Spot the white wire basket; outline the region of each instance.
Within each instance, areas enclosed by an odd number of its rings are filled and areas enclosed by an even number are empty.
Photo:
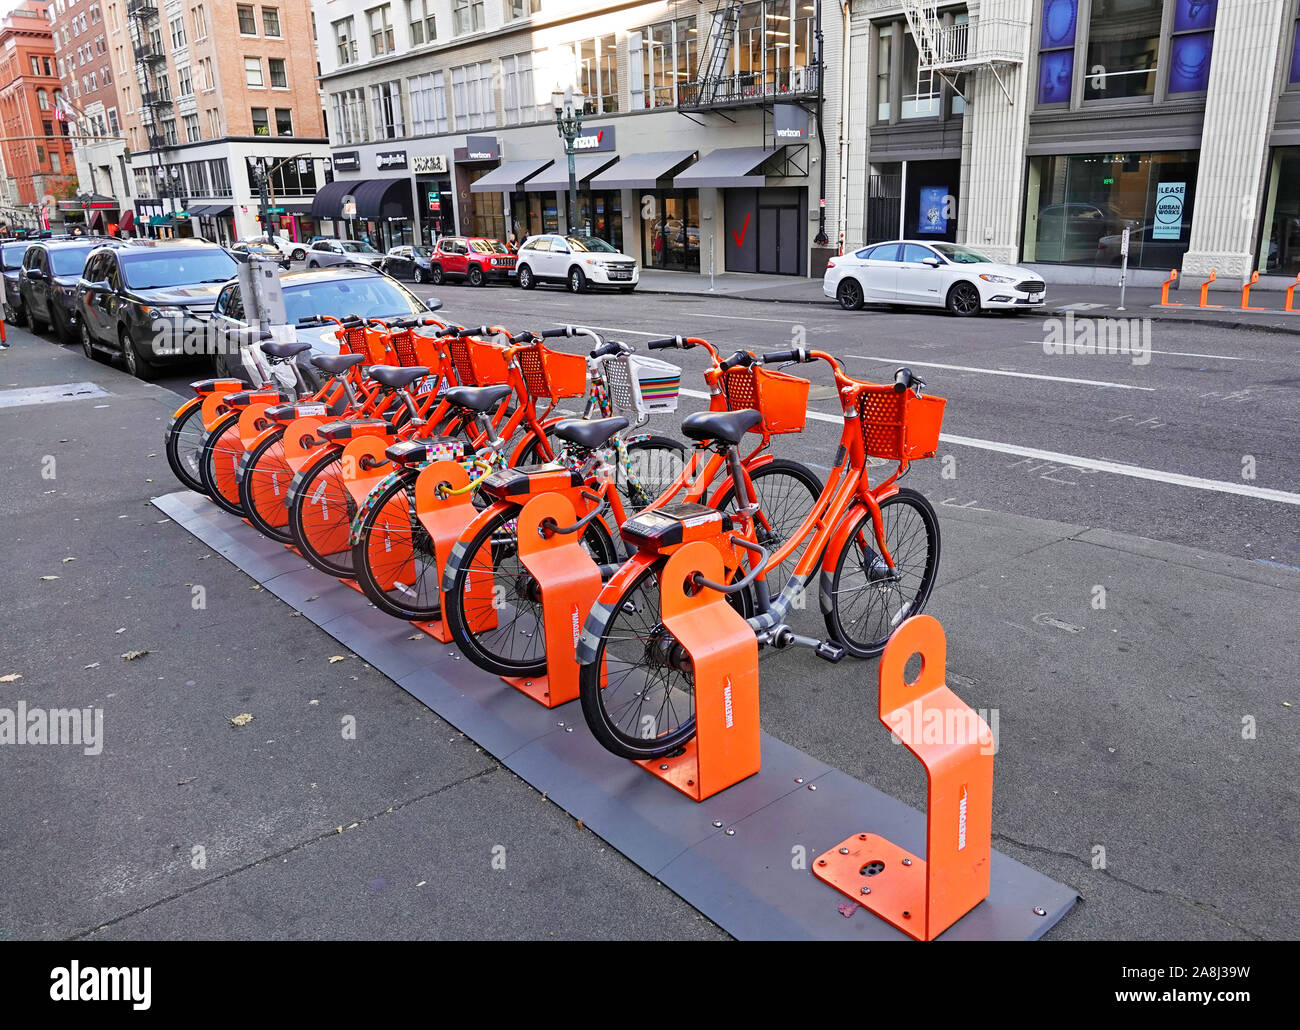
[[[635,354],[606,357],[604,364],[604,377],[611,401],[616,411],[641,418],[654,414],[673,412],[677,409],[681,380],[681,367],[659,359]]]

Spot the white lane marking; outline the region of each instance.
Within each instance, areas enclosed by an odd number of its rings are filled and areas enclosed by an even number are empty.
[[[725,316],[699,312],[689,312],[684,314],[689,317],[700,317],[729,320],[738,320],[768,322],[788,325],[795,324],[801,320],[793,318],[782,319],[732,315]]]
[[[1184,356],[1197,358],[1257,362],[1262,362],[1266,359],[1232,355],[1220,355],[1191,352],[1179,352],[1151,349],[1149,353],[1171,356]],[[1043,340],[1029,340],[1021,342],[1028,344],[1041,345]]]
[[[662,337],[671,334],[628,330],[623,328],[607,327],[591,325],[582,323],[554,323],[558,327],[563,327],[569,325],[573,325],[577,328],[587,328],[602,332],[606,332],[615,333],[621,335],[636,335],[650,337]]]
[[[887,364],[910,365],[1010,377],[1050,381],[1080,385],[1154,392],[1155,388],[1108,381],[1099,381],[1087,379],[1055,376],[926,362],[907,359],[848,354],[846,357]]]
[[[1080,302],[1061,306],[1058,310],[1069,311],[1075,311],[1090,310],[1105,307],[1106,305],[1102,303],[1084,302]]]
[[[941,432],[940,440],[952,444],[1065,464],[1077,467],[1180,486],[1291,504],[1300,505],[1300,494],[1225,481],[1208,479],[1101,459],[1096,459]],[[813,420],[842,426],[843,418],[812,410],[808,410],[807,417]],[[708,393],[682,388],[679,393],[684,396],[708,400]]]

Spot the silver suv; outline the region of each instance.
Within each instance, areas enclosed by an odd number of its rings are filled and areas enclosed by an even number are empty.
[[[316,241],[306,255],[306,268],[311,269],[347,263],[362,263],[377,266],[381,265],[385,257],[383,253],[363,242],[348,240],[329,239]]]

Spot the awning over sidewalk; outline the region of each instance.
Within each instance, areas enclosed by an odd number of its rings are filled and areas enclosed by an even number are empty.
[[[311,207],[311,215],[316,218],[322,218],[335,220],[343,217],[341,212],[342,200],[359,186],[363,180],[336,180],[320,188],[313,199]]]
[[[404,178],[399,178],[366,180],[354,184],[353,194],[356,200],[357,218],[365,220],[377,220],[383,217],[383,209],[386,204],[395,203],[399,204],[405,199],[404,208],[409,211],[411,203],[411,180]]]
[[[312,203],[301,203],[299,204],[282,204],[286,214],[296,216],[310,216],[312,209]]]
[[[623,155],[615,165],[593,177],[590,185],[594,189],[655,188],[660,180],[667,177],[694,157],[696,151],[670,151]]]
[[[524,186],[525,192],[567,191],[569,185],[568,162],[566,156],[531,179]],[[584,181],[608,167],[618,160],[618,155],[610,153],[575,155],[575,173],[579,188],[586,188]]]
[[[754,171],[780,151],[759,147],[742,147],[713,150],[674,177],[673,185],[678,188],[710,188],[761,187],[765,185],[765,176]]]
[[[232,205],[227,204],[223,205],[219,204],[217,205],[196,205],[187,209],[187,213],[192,217],[213,217],[220,216],[232,213]]]
[[[470,185],[471,193],[484,193],[509,191],[516,192],[520,190],[525,181],[553,163],[551,158],[537,158],[505,162]]]

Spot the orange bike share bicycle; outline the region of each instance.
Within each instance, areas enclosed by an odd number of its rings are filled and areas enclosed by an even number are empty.
[[[519,513],[531,497],[559,491],[571,499],[578,514],[583,544],[606,578],[631,552],[616,546],[618,528],[629,513],[616,483],[617,471],[604,456],[611,437],[626,425],[624,419],[572,420],[555,425],[552,432],[567,445],[563,461],[531,468],[516,468],[490,475],[479,488],[492,502],[462,533],[447,560],[442,589],[448,606],[443,618],[463,654],[483,669],[509,678],[541,674],[547,662],[541,596],[545,586],[534,579],[518,555],[515,525]],[[758,499],[752,514],[760,535],[772,545],[800,526],[822,489],[820,480],[806,466],[765,453],[772,435],[802,430],[808,381],[768,371],[764,383],[775,391],[795,391],[800,403],[772,406],[773,416],[753,429],[760,437],[751,453],[728,464],[721,441],[703,441],[648,509],[657,509],[679,497],[704,510],[705,497],[713,508],[728,510],[736,505],[735,481],[742,481],[747,497]],[[743,364],[754,360],[744,351],[723,360],[713,346],[703,339],[674,337],[651,342],[649,346],[704,347],[713,361],[705,375],[716,411],[753,405],[753,376]],[[746,616],[747,593],[735,599]]]
[[[824,361],[831,367],[845,421],[834,467],[812,508],[793,531],[778,537],[764,533],[755,494],[728,514],[690,501],[653,507],[631,518],[622,528],[623,537],[637,552],[604,586],[584,625],[577,649],[583,713],[595,737],[612,753],[639,760],[669,756],[695,734],[694,685],[689,655],[665,627],[662,615],[663,591],[697,592],[705,586],[746,600],[744,613],[760,644],[778,649],[804,645],[831,662],[848,653],[862,658],[879,654],[898,625],[924,609],[933,587],[940,557],[940,532],[933,508],[920,493],[897,485],[912,461],[935,454],[945,400],[923,395],[924,381],[900,368],[891,386],[852,379],[831,354],[802,348],[762,356],[762,364]],[[769,402],[772,373],[755,361],[742,372],[751,378],[751,409],[691,414],[681,424],[686,437],[722,446],[734,476],[743,480],[739,445],[746,433],[790,413],[779,410],[790,396]],[[659,582],[668,557],[694,539],[712,541],[723,555],[725,582],[708,582],[698,572],[683,582]],[[784,620],[815,574],[819,576],[819,600],[829,637],[828,641],[796,635]],[[868,456],[899,462],[893,474],[873,488],[867,480]],[[769,575],[792,559],[796,564],[774,597],[769,587]]]

